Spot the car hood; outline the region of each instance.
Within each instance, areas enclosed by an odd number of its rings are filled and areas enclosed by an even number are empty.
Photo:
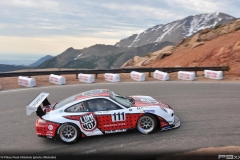
[[[129,96],[132,97],[135,101],[134,107],[135,105],[135,107],[144,106],[159,106],[159,103],[161,103],[157,101],[153,98],[149,96],[137,95],[132,95],[134,96]]]
[[[171,107],[167,104],[163,102],[159,101],[158,101],[152,97],[151,96],[137,95],[133,95],[129,97],[132,97],[135,101],[134,107],[142,107],[155,106],[159,106],[165,108],[169,108]]]

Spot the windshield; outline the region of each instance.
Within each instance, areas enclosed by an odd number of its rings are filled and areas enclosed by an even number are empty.
[[[126,107],[132,107],[133,106],[133,102],[126,97],[124,97],[120,95],[113,92],[111,92],[110,97],[111,98],[118,102],[119,103]]]
[[[73,95],[73,96],[67,98],[56,103],[54,107],[54,109],[58,109],[62,107],[67,104],[72,102],[75,101],[77,95]]]

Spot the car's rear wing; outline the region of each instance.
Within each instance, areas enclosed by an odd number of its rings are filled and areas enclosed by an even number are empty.
[[[26,114],[29,115],[33,112],[37,111],[39,106],[40,106],[43,101],[43,106],[45,106],[50,105],[50,104],[47,99],[47,98],[49,94],[50,93],[42,92],[36,97],[36,98],[32,100],[32,102],[28,105],[26,107]]]

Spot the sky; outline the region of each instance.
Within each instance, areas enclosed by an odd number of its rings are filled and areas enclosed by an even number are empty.
[[[138,34],[149,28],[159,24],[165,24],[177,20],[182,19],[190,15],[195,15],[205,13],[222,12],[238,18],[240,17],[240,0],[149,0],[63,0],[0,0],[0,63],[11,64],[29,64],[46,55],[50,55],[55,56],[61,53],[71,46],[76,49],[80,49],[97,44],[102,44],[113,45],[117,42],[134,34]]]

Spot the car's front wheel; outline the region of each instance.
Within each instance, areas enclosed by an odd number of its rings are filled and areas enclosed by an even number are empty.
[[[138,119],[137,126],[138,131],[144,134],[149,134],[155,131],[157,127],[157,121],[155,117],[153,115],[147,114],[148,115],[144,115]]]
[[[60,138],[62,142],[70,144],[71,143],[72,143],[76,142],[79,138],[80,133],[78,132],[80,132],[78,128],[75,124],[66,123],[66,124],[61,125],[58,131],[59,138]]]

